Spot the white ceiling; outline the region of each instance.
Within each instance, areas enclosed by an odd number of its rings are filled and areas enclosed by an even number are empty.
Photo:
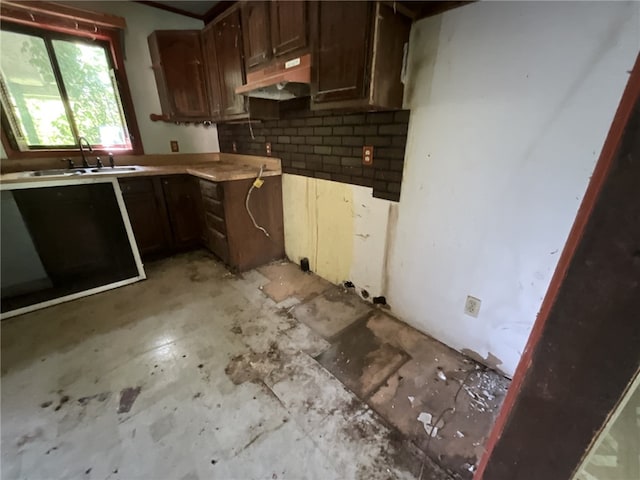
[[[208,11],[216,4],[220,2],[216,0],[188,1],[182,1],[178,0],[168,1],[162,0],[160,1],[156,0],[154,3],[165,5],[177,9],[193,14],[200,16],[204,15]]]

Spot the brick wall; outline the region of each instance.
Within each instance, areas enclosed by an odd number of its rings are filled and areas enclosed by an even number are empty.
[[[312,112],[306,111],[286,112],[283,119],[252,123],[254,137],[252,139],[248,123],[218,125],[220,152],[233,153],[232,142],[236,142],[238,154],[266,155],[265,142],[271,142],[273,156],[282,158],[282,172],[364,186],[373,187],[373,197],[399,201],[409,115],[409,111],[381,112],[342,114],[334,112]],[[372,166],[362,166],[362,148],[365,144],[374,146],[374,160]]]

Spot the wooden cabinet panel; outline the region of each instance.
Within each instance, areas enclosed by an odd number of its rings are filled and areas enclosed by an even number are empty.
[[[143,258],[166,253],[171,249],[171,233],[161,188],[157,177],[147,177],[143,178],[136,178],[120,179],[119,182],[128,214],[140,253]]]
[[[217,200],[222,200],[223,196],[223,187],[221,183],[211,181],[201,180],[200,179],[199,184],[202,195]]]
[[[200,241],[202,224],[202,215],[200,211],[200,204],[198,200],[199,193],[196,181],[193,177],[182,175],[178,176],[162,177],[162,185],[173,237],[173,244],[176,249],[188,248],[197,245]]]
[[[243,4],[241,10],[245,67],[251,69],[265,64],[272,58],[270,41],[269,20],[269,3],[265,1],[252,1]]]
[[[245,79],[244,64],[242,57],[242,36],[239,10],[236,9],[221,19],[217,20],[213,25],[216,54],[220,76],[221,101],[223,117],[246,114],[245,101],[244,97],[235,93],[235,89],[244,84]]]
[[[254,179],[241,180],[218,183],[200,180],[200,190],[202,195],[208,246],[210,250],[230,266],[240,271],[247,270],[284,256],[284,238],[281,177],[266,177],[262,188],[253,190],[250,205],[257,222],[269,232],[270,236],[266,237],[261,231],[255,228],[245,208],[245,198]]]
[[[312,94],[311,110],[340,108],[372,110],[402,108],[403,85],[401,80],[411,24],[411,20],[384,2],[332,2],[318,1],[311,3],[310,20],[314,59],[311,90]]]
[[[257,223],[268,231],[270,236],[265,236],[263,232],[255,228],[245,208],[245,198],[252,183],[252,179],[225,182],[224,194],[225,218],[229,248],[230,265],[241,271],[247,270],[284,256],[284,238],[281,177],[264,177],[264,183],[260,189],[254,189],[251,196],[249,205]]]
[[[202,38],[203,58],[205,67],[208,90],[209,106],[212,119],[217,120],[222,117],[222,97],[219,68],[216,51],[215,42],[215,34],[212,23],[202,31]]]
[[[312,92],[314,102],[326,102],[359,99],[367,96],[368,92],[366,83],[368,75],[370,52],[371,15],[372,3],[356,1],[320,1],[313,4],[314,45],[313,49],[314,61]]]
[[[307,46],[307,19],[306,17],[307,5],[306,1],[285,1],[271,0],[270,5],[271,40],[273,55],[278,56],[285,55]]]
[[[199,30],[159,30],[152,33],[148,38],[149,47],[163,114],[168,115],[171,119],[190,118],[205,118],[209,116],[209,109],[205,76]]]

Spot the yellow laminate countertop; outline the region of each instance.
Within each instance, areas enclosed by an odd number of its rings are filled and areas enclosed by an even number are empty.
[[[255,178],[259,175],[261,165],[263,168],[262,177],[282,175],[279,159],[272,159],[268,162],[262,162],[260,157],[255,157],[255,160],[247,161],[245,156],[244,161],[223,160],[184,165],[123,165],[119,167],[135,167],[134,171],[111,171],[110,167],[103,167],[99,173],[90,172],[74,175],[56,175],[34,176],[32,171],[17,172],[0,175],[0,183],[4,184],[19,183],[34,183],[51,181],[72,180],[76,181],[83,179],[109,177],[126,178],[130,177],[187,174],[207,180],[219,182]]]

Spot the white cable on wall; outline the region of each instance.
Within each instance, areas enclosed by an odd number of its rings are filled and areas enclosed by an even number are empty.
[[[263,173],[264,165],[260,167],[259,175],[252,184],[247,194],[245,201],[245,207],[247,212],[250,217],[253,224],[255,228],[263,232],[266,237],[271,237],[267,231],[264,227],[258,225],[250,209],[249,204],[251,194],[254,188],[260,188],[264,182],[261,177]]]

